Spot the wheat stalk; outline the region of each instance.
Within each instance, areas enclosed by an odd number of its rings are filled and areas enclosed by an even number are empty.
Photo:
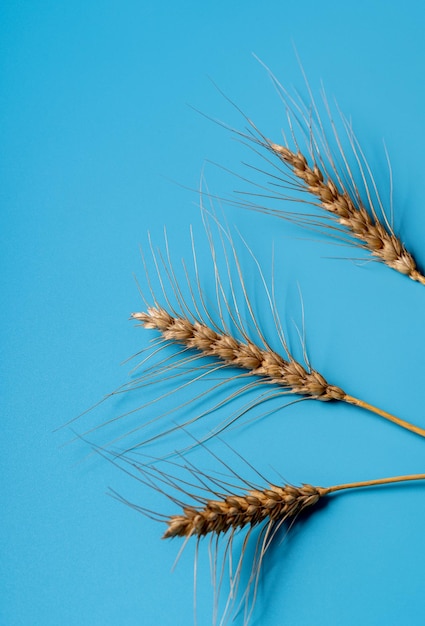
[[[204,506],[185,505],[181,514],[172,515],[166,520],[167,528],[163,536],[164,539],[175,537],[187,537],[196,536],[201,537],[213,533],[218,534],[227,533],[231,528],[235,530],[260,524],[265,521],[271,523],[287,521],[300,515],[304,510],[314,506],[322,498],[335,492],[412,481],[425,480],[425,474],[407,475],[341,484],[324,488],[305,484],[298,487],[286,484],[282,486],[270,485],[262,490],[256,489],[249,490],[241,494],[226,495],[220,500],[213,499],[205,501]]]
[[[263,526],[257,542],[250,578],[241,600],[245,602],[245,616],[244,625],[248,624],[254,608],[261,568],[264,557],[276,534],[283,524],[289,524],[290,528],[304,512],[313,511],[319,501],[333,493],[356,489],[413,481],[425,480],[425,473],[340,484],[324,488],[306,484],[295,486],[286,484],[282,486],[271,484],[262,489],[250,489],[243,492],[223,496],[218,499],[216,492],[213,499],[206,499],[199,505],[189,503],[183,506],[180,513],[174,514],[163,520],[167,527],[163,535],[163,539],[182,537],[186,540],[195,537],[199,540],[207,536],[217,537],[229,535],[227,550],[231,549],[234,534],[244,529],[248,532],[238,564],[237,570],[231,579],[232,597],[238,586],[245,546],[252,531],[256,526]],[[219,624],[226,622],[227,616]]]
[[[335,400],[341,401],[364,408],[416,434],[425,437],[425,430],[348,394],[339,387],[328,383],[320,373],[311,368],[307,369],[290,355],[287,360],[275,352],[270,347],[262,348],[247,339],[243,341],[236,339],[226,332],[220,332],[199,321],[193,322],[182,316],[172,315],[158,304],[144,312],[134,313],[130,316],[145,328],[158,330],[166,341],[180,344],[189,349],[196,349],[202,356],[215,358],[227,365],[241,368],[253,375],[262,377],[266,382],[278,385],[292,393],[324,401]]]

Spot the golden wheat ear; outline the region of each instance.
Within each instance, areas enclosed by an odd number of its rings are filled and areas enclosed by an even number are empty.
[[[322,374],[289,356],[285,358],[268,347],[260,347],[247,338],[243,340],[237,339],[224,331],[217,331],[200,321],[193,322],[182,316],[168,313],[163,307],[151,307],[145,312],[134,313],[130,316],[145,328],[158,330],[165,340],[196,351],[200,356],[211,357],[224,366],[240,368],[253,376],[260,377],[260,383],[276,385],[289,393],[324,401],[337,400],[360,407],[376,414],[416,434],[425,437],[425,430],[348,394],[339,387],[328,383]]]
[[[418,268],[415,260],[393,228],[392,187],[392,175],[390,169],[390,210],[386,211],[370,166],[349,122],[338,109],[339,124],[334,118],[324,91],[322,93],[323,105],[319,108],[306,79],[309,101],[306,105],[299,96],[291,96],[267,67],[266,69],[285,107],[287,116],[287,133],[282,131],[283,141],[274,141],[263,135],[253,122],[232,102],[226,98],[243,116],[248,125],[247,131],[231,130],[265,159],[266,167],[251,166],[252,175],[260,174],[260,179],[250,181],[254,187],[255,202],[234,202],[236,204],[280,217],[316,231],[325,232],[336,240],[369,252],[372,258],[424,285],[425,277]],[[287,204],[289,200],[298,205],[305,203],[324,211],[316,216],[282,208],[282,202]],[[250,196],[250,190],[242,192],[245,196]],[[389,164],[387,153],[385,167]],[[318,109],[323,108],[323,116]],[[262,197],[266,203],[260,203]]]
[[[206,299],[200,284],[195,248],[193,243],[196,295],[185,266],[185,272],[189,288],[190,302],[183,294],[183,289],[176,278],[167,248],[167,261],[161,269],[157,255],[153,252],[153,259],[158,275],[166,304],[161,304],[151,289],[151,303],[145,311],[133,313],[130,317],[145,328],[158,331],[164,343],[174,344],[182,348],[183,362],[190,358],[192,365],[198,359],[199,373],[195,380],[209,371],[234,370],[227,373],[232,378],[248,378],[249,382],[239,392],[262,387],[269,390],[266,395],[254,400],[254,406],[274,395],[296,394],[303,399],[314,399],[324,401],[340,401],[360,407],[376,414],[420,436],[425,436],[425,430],[349,394],[339,386],[327,381],[323,374],[313,369],[304,346],[303,363],[291,354],[276,307],[273,279],[270,289],[256,257],[243,241],[256,268],[264,293],[263,302],[267,302],[280,344],[281,351],[276,351],[265,337],[250,300],[233,239],[228,229],[223,227],[216,218],[204,209],[203,216],[211,254],[215,292],[214,301],[207,306]],[[216,245],[211,228],[210,220],[218,230],[219,245],[224,259],[224,271],[227,285],[218,265]],[[174,300],[178,302],[178,308],[172,306],[165,285],[167,278]],[[236,413],[232,415],[225,426],[231,424],[240,416]],[[209,314],[214,309],[219,312],[218,319]],[[156,373],[161,379],[164,372],[160,367]],[[233,396],[228,396],[219,406],[224,405]],[[247,412],[251,405],[245,405],[243,412]],[[193,419],[182,424],[187,426]],[[170,365],[167,361],[166,374]],[[242,374],[234,374],[238,369]],[[176,368],[180,365],[177,359]]]
[[[235,244],[228,229],[204,208],[203,214],[207,243],[201,246],[203,265],[210,250],[210,275],[205,290],[201,285],[198,257],[192,236],[193,259],[191,271],[184,262],[180,274],[172,261],[167,239],[163,253],[150,245],[151,261],[145,263],[147,285],[144,291],[145,310],[131,314],[131,318],[143,327],[157,332],[151,351],[136,365],[133,379],[116,392],[121,394],[131,392],[133,397],[143,398],[143,403],[81,434],[86,437],[99,428],[121,429],[121,433],[108,443],[126,439],[130,447],[151,443],[196,423],[207,426],[207,435],[197,435],[202,441],[219,433],[263,403],[273,399],[285,399],[285,403],[274,402],[272,412],[288,404],[308,399],[343,402],[361,407],[425,438],[425,430],[355,397],[327,379],[311,365],[304,343],[302,361],[292,354],[285,336],[276,306],[274,281],[269,285],[257,260],[245,242],[241,240],[252,282],[256,282],[256,299],[261,302],[261,317],[257,314],[248,292]],[[276,348],[266,337],[264,326],[272,328]],[[161,413],[156,406],[168,407]],[[218,422],[225,410],[225,421]],[[187,417],[189,405],[192,416]],[[123,430],[123,423],[130,425]]]
[[[269,483],[259,472],[255,472],[263,484],[256,484],[243,478],[208,449],[203,448],[221,464],[220,471],[216,474],[205,472],[181,455],[179,462],[164,460],[157,462],[133,453],[113,456],[111,460],[143,485],[160,493],[177,508],[176,512],[171,514],[156,513],[143,506],[130,502],[113,491],[114,497],[141,513],[165,525],[163,539],[180,538],[184,540],[180,555],[188,541],[209,541],[211,557],[210,562],[215,598],[215,618],[212,623],[218,623],[219,593],[224,589],[224,572],[229,571],[228,596],[219,624],[223,624],[235,613],[243,610],[245,618],[244,624],[248,623],[254,608],[262,566],[267,552],[283,529],[290,530],[303,513],[318,511],[317,503],[338,492],[411,481],[425,480],[425,474],[407,475],[322,487],[305,484],[298,485]],[[241,576],[246,582],[246,588],[241,589]]]

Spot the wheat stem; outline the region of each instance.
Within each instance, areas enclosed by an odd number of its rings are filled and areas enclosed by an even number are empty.
[[[349,403],[374,413],[394,423],[399,426],[408,430],[425,438],[425,430],[391,414],[385,411],[378,408],[371,404],[346,394],[341,400]]]
[[[386,478],[342,484],[326,488],[321,488],[321,495],[325,495],[339,491],[351,489],[356,489],[391,484],[402,482],[425,480],[425,474],[413,474],[411,475],[405,475]]]
[[[226,365],[242,368],[254,375],[258,375],[270,383],[277,384],[292,393],[324,401],[337,400],[358,406],[376,414],[420,436],[425,437],[425,430],[395,416],[372,405],[347,394],[339,387],[329,384],[323,376],[311,367],[307,369],[292,357],[284,358],[269,348],[261,348],[246,338],[242,341],[234,338],[227,332],[220,332],[199,321],[191,321],[180,315],[168,313],[162,306],[148,307],[147,312],[132,313],[131,317],[146,328],[159,330],[165,340],[196,350],[205,356],[214,357]]]

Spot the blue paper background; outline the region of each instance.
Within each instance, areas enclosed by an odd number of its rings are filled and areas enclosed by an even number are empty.
[[[423,85],[425,11],[421,2],[274,2],[261,6],[256,2],[31,2],[3,2],[0,11],[1,150],[0,181],[2,255],[0,327],[2,351],[1,548],[0,623],[9,626],[192,624],[193,620],[193,547],[189,546],[173,574],[170,570],[180,545],[159,541],[163,528],[104,495],[109,485],[154,508],[158,496],[144,492],[80,443],[62,447],[73,435],[69,430],[52,432],[128,379],[129,365],[118,364],[147,344],[151,335],[127,322],[130,311],[143,307],[132,275],[144,276],[138,245],[146,245],[148,229],[155,243],[162,243],[165,223],[177,262],[190,253],[189,224],[202,237],[196,189],[203,169],[212,193],[228,193],[244,186],[205,162],[209,159],[245,175],[249,151],[188,105],[236,126],[244,123],[214,87],[209,77],[269,135],[278,139],[285,112],[254,53],[268,64],[285,86],[305,89],[293,46],[294,42],[316,94],[323,79],[328,94],[352,120],[382,188],[388,191],[388,176],[381,138],[385,138],[393,167],[396,225],[404,241],[425,268],[425,229],[423,163],[425,91]],[[301,322],[298,282],[304,297],[308,351],[316,368],[348,391],[423,426],[424,288],[378,264],[335,260],[341,250],[280,221],[227,207],[228,223],[236,224],[263,265],[268,266],[274,240],[282,320],[294,338],[292,319]],[[418,485],[340,495],[273,550],[252,623],[266,626],[424,624],[425,486]],[[228,441],[262,472],[274,468],[294,483],[328,484],[425,471],[425,442],[356,408],[310,402],[297,405],[229,434]],[[211,589],[205,559],[201,555],[197,597],[199,624],[210,624]],[[73,426],[79,432],[115,415],[123,407],[114,399]]]

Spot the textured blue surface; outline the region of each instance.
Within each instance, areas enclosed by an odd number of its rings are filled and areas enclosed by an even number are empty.
[[[170,572],[180,544],[159,541],[164,528],[104,495],[109,486],[146,507],[162,507],[159,497],[130,480],[80,442],[63,446],[74,436],[70,429],[52,432],[127,380],[131,364],[118,364],[148,344],[151,335],[127,322],[129,313],[142,307],[133,274],[143,281],[144,270],[139,251],[150,231],[155,245],[162,245],[165,223],[179,277],[184,277],[179,258],[191,258],[190,224],[202,242],[197,190],[203,168],[212,195],[229,194],[245,185],[206,161],[213,161],[246,177],[251,174],[241,162],[256,162],[249,150],[193,109],[241,129],[245,123],[211,83],[210,78],[269,136],[279,139],[286,114],[264,70],[251,53],[261,58],[287,87],[306,91],[293,47],[294,42],[316,94],[322,78],[328,94],[352,121],[385,195],[388,191],[388,174],[381,138],[385,138],[393,169],[395,222],[403,239],[425,268],[425,229],[423,165],[425,91],[423,81],[425,13],[421,2],[272,2],[261,8],[258,2],[52,2],[3,2],[0,11],[0,158],[2,406],[0,560],[0,623],[6,626],[172,625],[193,623],[193,546],[188,546],[175,571]],[[308,352],[315,367],[347,391],[424,427],[423,376],[425,288],[378,264],[335,259],[348,252],[274,218],[226,207],[228,223],[236,225],[267,272],[273,240],[278,304],[283,323],[296,347],[297,337],[292,321],[302,323],[298,284],[303,295]],[[274,547],[268,561],[252,623],[264,626],[423,625],[425,485],[416,485],[340,495]],[[425,471],[425,441],[353,407],[308,402],[295,405],[228,433],[226,440],[260,471],[298,483],[328,484]],[[80,433],[145,400],[114,398],[70,427]],[[200,547],[197,600],[199,625],[210,623],[211,595],[206,546]],[[247,280],[257,312],[263,305],[260,282],[252,271]],[[209,290],[213,283],[200,255],[200,278]],[[163,453],[175,445],[170,438],[151,453]],[[176,403],[173,395],[155,409],[162,412]],[[196,394],[194,385],[179,395],[180,402]],[[116,437],[128,426],[121,420],[113,433]],[[272,332],[269,318],[261,322]]]

